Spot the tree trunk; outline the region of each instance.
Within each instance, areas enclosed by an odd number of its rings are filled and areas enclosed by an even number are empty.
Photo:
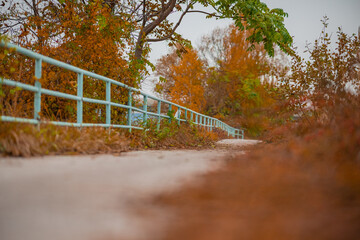
[[[162,23],[161,22],[165,20],[173,10],[176,4],[176,0],[170,0],[167,4],[163,6],[160,12],[155,20],[147,24],[145,21],[142,28],[140,31],[136,45],[135,52],[135,57],[138,61],[142,59],[144,45],[146,41],[146,37],[158,26]]]

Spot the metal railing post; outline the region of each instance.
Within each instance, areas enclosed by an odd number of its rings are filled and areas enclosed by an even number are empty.
[[[158,117],[157,130],[161,129],[160,128],[161,118],[160,113],[161,115],[161,101],[158,101],[157,110]]]
[[[42,73],[42,61],[40,58],[36,58],[38,59],[35,59],[35,76],[36,80],[35,81],[35,87],[39,89],[38,90],[34,95],[34,119],[40,121],[41,103],[41,83],[37,80],[41,79]]]
[[[147,105],[148,96],[147,95],[143,95],[143,102],[144,100],[143,107],[143,111],[144,109],[145,113],[143,113],[143,124],[146,125],[147,119],[148,118],[147,109],[148,106]]]
[[[185,119],[187,122],[187,109],[185,109],[184,112]]]
[[[129,127],[129,132],[133,131],[132,130],[131,123],[132,125],[132,91],[133,90],[129,89],[128,96],[128,107],[129,107],[128,109],[127,124]]]
[[[106,123],[110,128],[111,120],[111,84],[108,80],[106,83],[106,102],[107,100],[106,109]]]
[[[169,108],[168,112],[169,112],[171,116],[173,116],[172,111],[171,113],[172,109],[172,104],[169,104]],[[170,124],[172,120],[170,116],[169,122]]]
[[[78,73],[77,82],[77,96],[82,99],[77,101],[77,123],[82,124],[83,120],[83,73]]]
[[[178,112],[177,110],[178,115],[177,118],[178,120],[177,119],[178,125],[180,125],[181,113],[181,108],[178,107]]]
[[[195,114],[195,123],[198,124],[198,114]]]

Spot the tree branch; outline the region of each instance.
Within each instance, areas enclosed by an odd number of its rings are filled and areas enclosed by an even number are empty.
[[[147,35],[153,31],[162,21],[164,21],[173,10],[176,4],[176,0],[169,0],[169,1],[160,12],[157,18],[153,21],[147,25],[142,27],[140,30],[136,45],[135,53],[135,57],[136,59],[140,59],[142,58],[143,46],[146,41],[145,39]]]
[[[220,18],[222,17],[219,15],[214,14],[216,13],[211,13],[199,10],[190,10],[192,11],[188,11],[188,13],[203,13],[203,14],[212,16]]]
[[[147,35],[167,17],[172,11],[175,6],[176,2],[176,0],[170,0],[168,4],[166,4],[164,10],[160,13],[158,18],[143,28],[143,30],[142,30],[145,36]]]
[[[149,42],[157,42],[167,40],[172,37],[172,36],[181,23],[184,17],[189,11],[189,10],[193,3],[190,3],[182,14],[178,21],[170,33],[166,36],[161,38],[155,39],[147,39],[144,41]]]

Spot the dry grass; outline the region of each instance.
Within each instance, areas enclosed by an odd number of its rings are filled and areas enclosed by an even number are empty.
[[[277,239],[360,239],[360,113],[356,110],[356,106],[344,106],[338,109],[333,119],[325,124],[314,124],[313,126],[293,125],[286,128],[292,130],[276,144],[266,144],[247,154],[234,156],[228,159],[226,167],[220,171],[206,175],[202,185],[188,188],[172,195],[160,196],[154,201],[158,204],[167,206],[174,210],[176,215],[164,239],[211,239]]]
[[[227,135],[220,131],[210,132],[204,130],[187,124],[181,124],[180,127],[175,124],[167,124],[158,131],[156,130],[156,126],[149,126],[146,131],[133,130],[131,134],[126,130],[111,129],[111,131],[103,128],[83,128],[81,129],[69,127],[59,127],[52,125],[41,125],[40,129],[33,125],[16,123],[8,123],[0,122],[0,155],[7,156],[20,156],[24,157],[53,154],[97,154],[110,153],[115,154],[129,150],[152,149],[160,149],[205,148],[214,147],[214,142]]]
[[[3,155],[27,157],[31,156],[51,154],[83,154],[118,153],[129,150],[129,142],[122,132],[113,131],[109,132],[108,130],[101,128],[84,128],[80,130],[76,128],[61,127],[57,127],[50,125],[41,126],[39,131],[36,126],[26,124],[6,123],[0,123],[0,151]]]
[[[215,146],[215,142],[221,139],[227,138],[227,134],[223,131],[218,129],[215,129],[211,132],[201,127],[197,127],[191,124],[183,123],[180,126],[175,123],[164,123],[160,131],[156,130],[156,123],[150,123],[147,127],[147,131],[138,131],[131,134],[127,135],[131,141],[130,145],[132,149],[174,149],[172,148],[181,149],[190,149],[197,148],[197,149],[213,147]]]

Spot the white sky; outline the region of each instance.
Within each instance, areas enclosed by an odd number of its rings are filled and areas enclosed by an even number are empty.
[[[319,37],[322,29],[322,25],[320,21],[326,14],[329,18],[328,32],[332,33],[334,42],[338,26],[342,27],[343,31],[348,34],[357,33],[357,30],[360,25],[360,0],[261,0],[271,8],[281,8],[290,15],[285,20],[285,25],[290,33],[294,38],[294,42],[298,49],[298,53],[305,58],[307,55],[303,53],[307,42],[312,43]],[[206,19],[204,14],[192,13],[186,15],[182,23],[178,28],[178,32],[191,41],[193,46],[197,47],[201,40],[201,36],[208,34],[217,27],[226,27],[233,21],[227,20]],[[166,42],[154,43],[151,45],[152,49],[150,56],[150,61],[155,64],[157,59],[168,52],[168,48]],[[146,80],[143,86],[145,91],[151,92],[151,83]],[[176,16],[172,16],[176,19]]]
[[[313,43],[315,39],[319,37],[322,27],[320,20],[326,15],[330,18],[328,32],[335,36],[338,27],[342,27],[345,33],[351,34],[357,32],[358,26],[360,26],[360,0],[261,0],[271,8],[281,8],[290,15],[285,20],[285,25],[294,39],[295,44],[298,48],[299,54],[305,50],[306,42]],[[227,20],[206,19],[204,15],[196,13],[187,14],[178,29],[178,32],[191,41],[195,47],[199,44],[202,36],[209,33],[217,27],[226,27],[233,21]],[[155,63],[158,58],[167,53],[168,49],[166,43],[152,43],[151,62]],[[173,19],[178,19],[174,15]]]

